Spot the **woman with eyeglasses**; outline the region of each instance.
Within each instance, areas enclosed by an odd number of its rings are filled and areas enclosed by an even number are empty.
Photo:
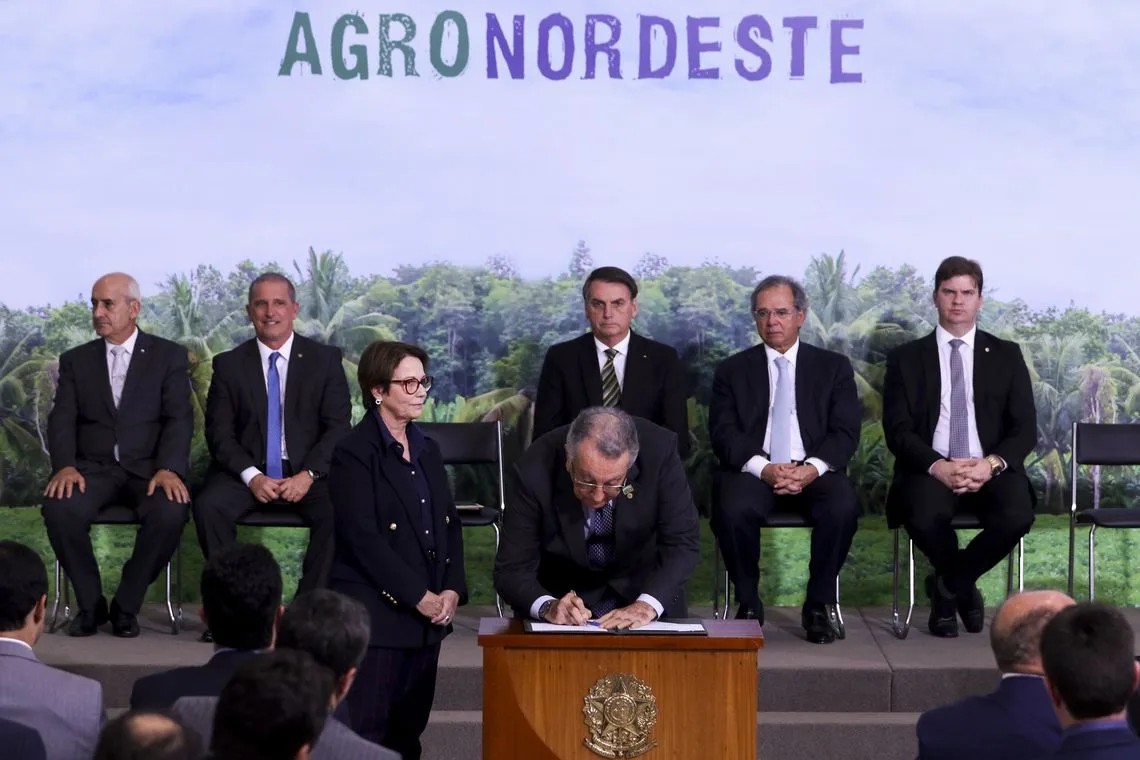
[[[432,709],[441,641],[450,633],[456,608],[467,600],[460,521],[438,447],[413,422],[421,415],[433,378],[427,374],[428,355],[416,345],[381,340],[366,347],[358,366],[358,380],[366,412],[360,422],[335,446],[328,480],[334,512],[335,548],[329,587],[365,603],[371,614],[371,643],[346,699],[354,731],[366,739],[399,752],[405,760],[419,760],[421,753],[420,739]]]

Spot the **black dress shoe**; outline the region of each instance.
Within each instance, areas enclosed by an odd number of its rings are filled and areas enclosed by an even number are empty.
[[[764,608],[762,603],[758,602],[755,606],[744,604],[739,605],[735,618],[739,620],[744,619],[756,619],[762,627],[764,623]]]
[[[945,593],[944,584],[940,584],[935,576],[931,575],[926,577],[925,586],[926,591],[931,603],[931,612],[928,625],[931,634],[937,637],[948,638],[958,637],[957,617],[954,596]]]
[[[98,627],[108,622],[108,612],[106,599],[100,595],[94,610],[80,610],[69,626],[67,632],[70,637],[87,637],[98,633]]]
[[[112,632],[114,636],[122,638],[133,638],[139,636],[140,630],[136,615],[123,611],[116,600],[112,600],[110,611],[110,619],[112,626]]]
[[[827,611],[824,605],[814,605],[802,611],[802,626],[806,632],[808,642],[822,644],[829,644],[834,642],[836,638],[835,632],[828,617]]]
[[[214,639],[212,634],[210,630],[206,629],[199,638],[200,642],[205,643],[214,643]]]
[[[980,633],[984,627],[984,600],[979,588],[975,584],[968,593],[960,593],[956,595],[957,610],[968,633]]]

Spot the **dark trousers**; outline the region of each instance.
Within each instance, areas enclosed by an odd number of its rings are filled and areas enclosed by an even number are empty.
[[[727,571],[734,586],[737,603],[759,607],[760,532],[762,520],[775,509],[804,513],[811,528],[811,552],[805,605],[836,603],[836,579],[846,559],[857,527],[858,507],[854,489],[844,473],[828,472],[816,479],[797,495],[776,495],[768,484],[751,473],[716,473],[714,504],[710,522],[724,558]]]
[[[914,543],[929,559],[936,573],[952,593],[970,592],[980,577],[1004,559],[1030,529],[1034,521],[1032,497],[1027,477],[1022,472],[1006,471],[991,480],[975,493],[958,496],[934,477],[926,474],[900,474],[892,487],[900,491],[897,498],[904,507],[903,524]],[[983,528],[964,549],[959,549],[957,534],[950,526],[952,515],[962,511],[974,512],[979,518]]]
[[[139,613],[148,587],[158,577],[177,549],[188,514],[188,506],[169,501],[160,487],[150,496],[146,495],[148,480],[136,477],[119,466],[106,471],[85,476],[85,492],[73,488],[71,498],[43,500],[42,514],[51,546],[73,585],[77,604],[81,611],[94,612],[102,591],[100,574],[90,538],[90,528],[102,508],[116,504],[132,508],[140,521],[131,555],[122,569],[120,583],[114,597],[122,611],[132,614]]]
[[[333,543],[333,526],[332,505],[325,480],[314,481],[303,499],[295,503],[276,501],[265,504],[258,502],[251,491],[240,479],[225,473],[211,473],[200,494],[194,499],[193,513],[199,544],[207,560],[236,541],[236,522],[253,510],[275,510],[298,515],[310,531],[308,547],[303,561],[302,576],[297,590],[298,594],[325,587],[331,567]],[[286,468],[285,476],[292,473]]]
[[[433,645],[415,649],[369,648],[346,699],[353,731],[367,740],[398,752],[404,760],[419,760],[422,752],[420,738],[428,722],[434,701],[440,645]]]

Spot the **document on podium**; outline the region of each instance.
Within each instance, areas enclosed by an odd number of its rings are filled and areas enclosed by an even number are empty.
[[[627,635],[650,634],[672,634],[707,635],[707,631],[701,623],[686,623],[654,622],[635,629],[613,630],[602,628],[592,621],[583,625],[562,625],[533,621],[525,621],[524,627],[527,632],[537,633],[582,634],[616,634]]]

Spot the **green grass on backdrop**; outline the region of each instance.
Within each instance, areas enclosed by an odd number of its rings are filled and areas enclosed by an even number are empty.
[[[841,579],[841,600],[848,606],[889,605],[891,597],[892,534],[881,515],[862,518]],[[762,558],[762,592],[766,605],[798,606],[802,601],[808,563],[809,533],[804,529],[764,530]],[[1140,556],[1140,531],[1102,530],[1097,537],[1097,599],[1125,606],[1140,606],[1140,582],[1132,558]],[[1068,516],[1040,515],[1026,541],[1026,588],[1065,588],[1068,542]],[[295,592],[308,531],[287,529],[239,528],[239,540],[261,542],[271,549],[283,568],[286,599]],[[472,604],[492,604],[494,599],[490,578],[495,544],[491,529],[466,529],[464,533],[468,582]],[[91,533],[102,573],[105,593],[110,597],[130,551],[135,532],[133,527],[95,526]],[[48,564],[50,577],[53,558],[38,508],[0,508],[0,538],[17,540],[36,549]],[[702,549],[700,566],[689,584],[690,605],[711,605],[713,590],[713,541],[707,522],[702,520]],[[192,527],[188,527],[181,538],[185,603],[198,602],[198,582],[203,562]],[[1081,529],[1077,536],[1076,587],[1078,600],[1087,596],[1087,531]],[[1004,562],[983,578],[982,589],[988,604],[993,605],[1004,596],[1006,566]],[[924,557],[917,553],[918,598],[924,602],[920,583],[929,567]],[[148,600],[156,603],[164,599],[161,579],[149,589]],[[962,531],[960,541],[965,542],[973,533]],[[905,562],[906,544],[900,550]]]

